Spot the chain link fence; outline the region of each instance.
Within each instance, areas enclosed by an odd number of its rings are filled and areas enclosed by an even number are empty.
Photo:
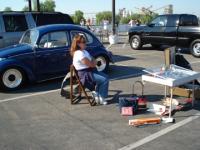
[[[90,26],[90,31],[94,33],[99,39],[102,43],[108,43],[109,41],[109,35],[113,34],[112,33],[112,25],[108,25],[107,30],[104,30],[104,26]],[[119,42],[122,43],[127,43],[128,39],[128,30],[132,27],[129,25],[118,25],[116,28],[116,33],[118,36]],[[85,25],[84,28],[87,28]]]

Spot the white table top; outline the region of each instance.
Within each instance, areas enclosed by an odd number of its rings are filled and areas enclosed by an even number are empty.
[[[142,75],[142,81],[145,81],[154,83],[171,87],[174,87],[179,86],[192,81],[196,79],[200,78],[200,73],[198,72],[193,71],[182,68],[175,65],[172,65],[172,69],[166,71],[162,71],[158,68],[144,70],[145,72],[149,72],[150,73],[146,75]],[[159,70],[161,71],[158,71]]]

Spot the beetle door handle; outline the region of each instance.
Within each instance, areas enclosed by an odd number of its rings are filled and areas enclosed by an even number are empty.
[[[0,39],[3,39],[3,36],[0,36]]]

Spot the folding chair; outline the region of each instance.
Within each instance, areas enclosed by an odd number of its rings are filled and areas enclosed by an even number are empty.
[[[74,66],[72,65],[71,64],[70,71],[70,96],[71,104],[75,104],[77,103],[77,99],[82,99],[82,91],[83,93],[85,96],[85,97],[89,103],[91,107],[92,106],[96,105],[96,103],[93,97],[92,99],[90,96],[89,97],[86,91],[84,86],[82,84],[79,78],[76,70]],[[76,97],[75,98],[73,93],[74,89],[74,84],[78,84],[79,88],[79,95]]]

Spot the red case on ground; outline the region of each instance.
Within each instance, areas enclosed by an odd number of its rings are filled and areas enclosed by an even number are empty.
[[[134,112],[133,107],[122,107],[121,110],[121,115],[124,116],[130,116],[134,115]]]

